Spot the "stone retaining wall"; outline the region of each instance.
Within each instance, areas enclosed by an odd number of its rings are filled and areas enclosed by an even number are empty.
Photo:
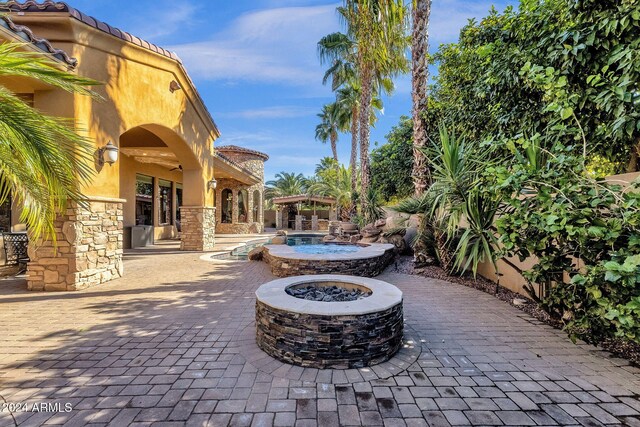
[[[123,252],[123,200],[115,199],[93,199],[82,205],[71,201],[65,214],[58,217],[54,224],[57,242],[49,241],[30,243],[29,248],[30,261],[27,268],[28,275],[27,282],[29,290],[40,291],[69,291],[80,290],[93,285],[97,285],[122,276],[123,272],[122,256]]]
[[[334,274],[349,275],[365,277],[374,277],[382,273],[395,257],[394,249],[389,249],[379,256],[369,258],[330,260],[306,259],[298,259],[282,258],[271,255],[267,247],[263,252],[263,260],[269,264],[273,275],[277,277],[286,277],[299,275],[322,274]]]
[[[389,359],[401,348],[403,334],[403,314],[402,303],[396,305],[387,310],[367,314],[343,316],[325,316],[310,314],[302,314],[279,310],[257,301],[256,306],[257,341],[259,347],[268,354],[284,362],[306,367],[343,369],[360,368],[380,363]]]

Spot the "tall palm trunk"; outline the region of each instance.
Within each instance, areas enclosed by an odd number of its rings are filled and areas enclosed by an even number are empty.
[[[416,195],[421,195],[427,189],[431,182],[428,160],[422,150],[427,144],[428,138],[426,118],[427,106],[428,62],[428,27],[431,5],[431,0],[414,0],[413,11],[412,50],[412,95],[413,109],[412,113],[413,119],[413,150],[414,160],[412,176]]]
[[[352,109],[351,126],[351,135],[352,139],[351,144],[351,156],[350,160],[351,176],[351,183],[352,193],[355,193],[357,186],[357,172],[356,168],[357,162],[358,138],[359,122],[359,110],[357,105],[354,105]]]
[[[370,121],[372,94],[372,85],[373,81],[372,70],[365,64],[362,70],[362,88],[360,104],[360,112],[359,117],[360,127],[359,131],[360,135],[361,178],[361,194],[365,195],[369,187],[370,179],[369,154]],[[361,203],[363,212],[366,207],[366,197],[361,197]]]
[[[337,143],[337,134],[332,133],[330,137],[330,140],[333,157],[333,158],[337,164],[338,162]]]

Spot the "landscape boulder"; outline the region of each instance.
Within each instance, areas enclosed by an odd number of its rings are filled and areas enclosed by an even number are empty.
[[[287,243],[287,237],[286,236],[278,235],[271,239],[271,244],[278,245],[282,245]]]
[[[262,245],[251,250],[248,254],[248,259],[252,261],[261,261],[263,258],[263,252],[264,248]]]

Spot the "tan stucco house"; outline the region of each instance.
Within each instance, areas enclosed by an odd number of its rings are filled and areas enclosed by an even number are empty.
[[[75,119],[80,133],[84,132],[96,144],[95,178],[82,190],[89,203],[85,206],[70,206],[57,221],[58,245],[57,252],[50,242],[29,246],[28,287],[33,290],[75,290],[123,276],[122,253],[131,243],[132,227],[146,226],[156,240],[180,237],[182,250],[205,251],[213,249],[215,233],[238,233],[261,232],[263,227],[264,162],[269,158],[263,153],[237,146],[213,147],[220,132],[180,60],[175,54],[90,17],[64,3],[48,1],[0,2],[0,9],[11,12],[0,20],[0,42],[22,42],[25,49],[47,52],[63,68],[104,83],[95,89],[104,100],[66,93],[27,79],[1,78],[0,83],[29,101],[37,108],[49,114]],[[101,162],[104,150],[109,143],[118,148],[118,159],[111,165]],[[21,229],[15,214],[2,216],[7,224],[0,225],[5,231]]]

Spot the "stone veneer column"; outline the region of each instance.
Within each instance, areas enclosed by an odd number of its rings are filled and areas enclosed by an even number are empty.
[[[29,290],[40,291],[70,291],[79,290],[123,276],[123,206],[124,200],[93,197],[81,205],[74,202],[70,203],[65,214],[58,217],[54,224],[56,235],[56,244],[51,240],[29,244],[30,261],[27,267],[27,285]]]
[[[312,223],[311,228],[312,231],[318,231],[319,229],[318,216],[316,215],[312,215],[311,218]]]
[[[203,207],[183,206],[181,209],[181,250],[198,251],[208,251],[213,249],[215,238],[215,228],[216,222],[215,217],[216,209],[213,207]]]
[[[295,218],[295,231],[302,231],[303,229],[303,220],[304,216],[300,215],[296,215]]]
[[[276,229],[279,230],[283,229],[283,213],[282,208],[278,208],[280,207],[276,208]]]

